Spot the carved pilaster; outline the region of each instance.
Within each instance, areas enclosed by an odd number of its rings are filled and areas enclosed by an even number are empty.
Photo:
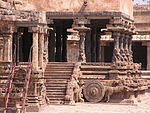
[[[60,26],[57,25],[56,28],[56,53],[55,60],[58,62],[62,61],[62,39],[61,41],[62,37],[62,29],[61,31],[62,27],[62,25]],[[61,27],[61,28],[60,28],[60,27]]]
[[[129,62],[133,62],[133,57],[132,53],[133,55],[132,48],[132,35],[129,35],[128,41],[128,45],[129,57]]]
[[[100,56],[101,52],[100,47],[100,37],[101,39],[100,34],[97,30],[96,39],[96,62],[100,62],[101,60]]]
[[[48,61],[51,62],[55,62],[55,44],[56,46],[55,41],[55,31],[54,30],[50,30],[49,32],[48,43]]]
[[[125,43],[124,42],[125,36],[122,32],[120,39],[120,53],[122,56],[123,57],[122,62],[125,62],[123,63],[127,62],[127,59],[124,48]]]
[[[91,62],[91,31],[90,31],[86,33],[85,44],[85,48],[86,56],[86,60],[87,62]]]
[[[125,34],[122,34],[123,38],[122,36],[123,40],[123,55],[125,62],[128,62],[127,52],[128,50],[127,51],[127,46],[128,42],[127,44],[127,38]]]
[[[94,25],[91,29],[91,37],[92,35],[91,40],[91,60],[92,62],[96,62],[96,42],[97,44],[96,40],[97,36],[96,38],[97,30],[97,29]]]
[[[12,34],[3,34],[3,44],[4,42],[3,47],[3,60],[6,61],[11,61],[12,59]]]
[[[85,49],[85,44],[84,46],[86,33],[84,32],[80,32],[79,35],[80,35],[79,48],[79,56],[78,61],[81,62],[86,62]]]
[[[114,63],[120,63],[121,61],[121,57],[120,53],[119,44],[120,33],[119,32],[117,33],[118,32],[113,32],[114,44],[113,56],[112,61]]]
[[[128,63],[129,61],[129,57],[130,53],[129,55],[128,43],[129,35],[127,33],[125,36],[124,42],[125,46],[124,44],[124,49],[127,59]]]
[[[45,34],[41,33],[39,35],[39,60],[38,58],[39,62],[39,66],[42,70],[43,64],[43,59],[44,45],[44,35]]]
[[[62,36],[63,39],[62,40],[63,44],[62,49],[62,62],[67,62],[67,37],[68,39],[67,34],[67,28],[64,27],[63,29]]]
[[[39,33],[35,32],[33,34],[33,45],[32,58],[32,69],[34,72],[38,71],[38,34]]]

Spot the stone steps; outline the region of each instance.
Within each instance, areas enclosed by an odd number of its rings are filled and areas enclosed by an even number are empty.
[[[81,71],[83,75],[94,75],[92,74],[96,75],[107,74],[109,73],[106,71],[100,71],[94,70],[96,71],[91,71],[87,70],[89,71]]]
[[[57,80],[53,79],[54,80],[50,79],[46,79],[47,84],[48,83],[58,84],[61,83],[59,84],[66,83],[67,83],[67,81],[63,79],[55,79]]]
[[[58,75],[54,76],[47,76],[43,78],[48,79],[70,79],[70,76],[72,75],[67,75],[69,76],[65,75],[65,76],[61,75]]]
[[[82,63],[81,67],[80,71],[81,70],[82,75],[81,79],[85,81],[87,81],[93,79],[105,79],[105,78],[108,74],[108,72],[111,68],[111,64],[109,63]]]
[[[66,88],[67,84],[50,84],[46,83],[45,86],[51,88],[51,87],[55,88],[59,87],[60,88]]]
[[[56,72],[61,70],[64,71],[69,71],[73,69],[73,67],[64,68],[58,67],[59,68],[55,67],[51,67],[51,68],[44,70],[49,72],[50,71],[56,71]]]
[[[47,97],[48,97],[50,102],[48,103],[53,104],[60,104],[64,103],[64,99],[66,94],[67,84],[72,74],[74,66],[74,63],[69,63],[63,62],[65,63],[59,62],[51,62],[53,63],[48,63],[44,73],[44,77],[45,81],[46,91]]]
[[[72,70],[68,71],[45,71],[45,75],[50,73],[51,74],[56,74],[60,75],[63,74],[61,75],[68,74],[66,75],[70,74],[68,75],[72,74],[71,71]]]
[[[48,91],[46,94],[50,96],[51,95],[65,95],[66,93],[61,91],[57,91],[53,92],[54,91]]]

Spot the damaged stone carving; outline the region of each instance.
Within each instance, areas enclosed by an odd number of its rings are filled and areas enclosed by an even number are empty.
[[[83,94],[82,96],[82,91],[84,84],[82,81],[79,81],[79,77],[81,76],[80,73],[81,75],[80,70],[81,63],[79,62],[78,61],[75,65],[73,72],[73,73],[69,82],[68,82],[66,94],[65,98],[66,102],[66,103],[73,104],[76,102],[84,102],[84,100],[82,98]]]

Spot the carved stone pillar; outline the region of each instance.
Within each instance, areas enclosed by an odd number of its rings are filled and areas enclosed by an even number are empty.
[[[150,43],[148,43],[147,46],[147,70],[150,70]]]
[[[84,46],[86,33],[84,32],[80,32],[79,35],[80,35],[79,48],[79,56],[78,61],[81,62],[86,62],[85,49],[85,44]]]
[[[128,53],[128,44],[127,39],[128,41],[127,37],[128,39],[127,35],[123,34],[122,33],[123,43],[123,54],[124,52],[123,56],[126,62],[128,62],[127,51]]]
[[[101,44],[100,48],[101,52],[100,50],[101,54],[100,52],[101,62],[104,62],[104,45]]]
[[[19,45],[18,43],[19,47],[19,61],[22,62],[23,62],[23,36],[20,36],[19,39]]]
[[[85,49],[85,40],[86,32],[89,30],[91,30],[83,25],[79,26],[81,27],[75,27],[74,30],[78,30],[79,32],[80,39],[79,44],[79,54],[78,61],[81,62],[86,62]]]
[[[17,46],[17,63],[19,63],[20,62],[20,58],[19,57],[20,57],[20,51],[21,51],[21,55],[24,55],[22,54],[22,47],[20,48],[20,43],[22,44],[22,42],[20,42],[21,37],[21,39],[23,34],[22,32],[18,32],[18,34],[17,34],[17,45],[16,46]],[[22,58],[24,58],[21,56]],[[22,40],[21,41],[22,41]]]
[[[54,30],[50,30],[49,32],[49,36],[48,41],[49,42],[48,45],[48,61],[51,62],[55,62],[55,44],[56,46],[55,41],[55,31]]]
[[[100,55],[101,57],[100,53],[101,55],[100,48],[100,37],[101,39],[100,34],[97,30],[96,39],[96,62],[100,62],[101,60]]]
[[[4,42],[3,49],[4,47],[3,52],[3,60],[7,62],[7,61],[11,61],[12,59],[12,34],[4,34],[3,37],[3,42],[4,40],[3,44]]]
[[[43,64],[43,60],[44,46],[44,33],[40,33],[39,36],[39,60],[38,58],[39,62],[39,66],[42,70]]]
[[[48,50],[48,36],[46,34],[44,37],[44,49],[43,58],[44,62],[48,62],[48,52],[51,52],[49,51]]]
[[[20,43],[22,44],[22,42],[19,41],[21,38],[23,34],[23,32],[16,32],[16,33],[14,33],[14,41],[13,42],[14,42],[14,45],[16,45],[16,65],[18,65],[18,64],[20,60],[19,60],[20,55],[23,55],[23,53],[22,53],[23,51],[22,51],[22,45],[21,45],[21,47],[20,47]],[[22,60],[21,61],[23,61],[23,56],[21,56],[21,58]],[[20,53],[21,52],[21,54]],[[22,41],[22,40],[21,41]],[[19,54],[20,54],[20,55]]]
[[[95,25],[93,28],[92,26],[91,37],[91,60],[92,62],[96,62],[96,37],[97,31]]]
[[[38,32],[33,32],[33,45],[32,58],[32,70],[34,71],[38,71]]]
[[[86,60],[87,62],[91,62],[91,31],[90,31],[86,33],[85,44],[85,48],[86,56]]]
[[[124,40],[125,36],[122,32],[119,43],[120,47],[119,45],[120,49],[120,54],[121,54],[123,58],[122,59],[121,58],[122,62],[125,62],[123,63],[127,62],[127,58],[125,54],[124,47],[125,43],[124,45]]]
[[[132,48],[132,35],[129,35],[128,41],[128,45],[129,57],[129,62],[133,62],[133,57],[132,53],[133,55]]]
[[[62,37],[62,43],[63,41],[62,48],[62,62],[67,62],[67,28],[63,28]]]
[[[120,51],[119,47],[120,49],[119,43],[120,35],[119,31],[117,34],[117,32],[113,32],[114,44],[113,56],[112,61],[114,63],[120,63],[121,59]]]
[[[124,42],[125,46],[124,44],[124,49],[127,59],[128,63],[129,61],[129,57],[130,53],[129,55],[128,43],[129,35],[127,33],[125,36]]]
[[[56,26],[56,52],[55,61],[58,62],[62,61],[62,43],[61,38],[62,40],[61,34],[62,36],[61,27],[60,26]]]

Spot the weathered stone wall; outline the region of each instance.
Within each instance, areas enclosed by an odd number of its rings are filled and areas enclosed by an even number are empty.
[[[150,16],[150,6],[149,5],[145,6],[147,5],[136,5],[138,6],[134,6],[134,18],[136,29],[136,31],[141,31],[139,32],[146,31],[150,31],[150,18],[149,20]]]
[[[83,1],[85,0],[31,0],[27,2],[27,0],[21,0],[25,3],[23,4],[30,4],[28,5],[23,5],[23,7],[16,7],[19,9],[24,9],[24,11],[26,6],[27,8],[28,11],[30,9],[27,6],[30,6],[31,10],[43,11],[60,12],[79,12],[82,6],[83,6]],[[87,0],[88,4],[86,8],[85,9],[86,12],[90,12],[107,11],[120,11],[128,15],[130,15],[130,17],[133,17],[132,10],[133,12],[133,0]]]
[[[120,11],[128,15],[132,18],[133,18],[133,1],[135,0],[120,0]]]
[[[79,51],[79,45],[78,41],[67,41],[67,62],[77,62],[78,61]]]

